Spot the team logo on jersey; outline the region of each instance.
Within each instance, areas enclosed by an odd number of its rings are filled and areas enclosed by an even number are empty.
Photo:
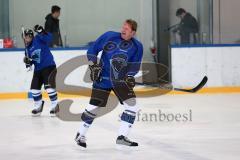
[[[111,60],[110,60],[112,77],[115,79],[120,79],[120,77],[124,75],[125,71],[127,68],[127,62],[128,58],[126,54],[122,53],[121,54],[117,54],[113,56]]]
[[[41,49],[36,49],[38,50],[34,50],[31,55],[32,60],[36,62],[36,63],[40,63],[41,58],[40,60],[41,56],[40,58],[41,53]]]
[[[115,50],[117,48],[117,44],[115,42],[109,41],[103,48],[103,49],[105,52],[109,52]]]
[[[122,50],[126,50],[131,49],[133,45],[132,41],[128,41],[124,40],[123,42],[122,40],[119,46],[120,49]]]

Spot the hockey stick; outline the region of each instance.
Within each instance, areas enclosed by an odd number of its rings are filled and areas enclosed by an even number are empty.
[[[173,88],[162,86],[161,86],[158,84],[157,83],[158,87],[160,88],[178,91],[191,93],[195,93],[197,92],[204,87],[208,80],[208,78],[209,77],[205,76],[204,77],[200,83],[195,87],[191,89],[176,88],[172,87]],[[136,84],[141,85],[153,87],[153,86],[157,84],[149,84],[144,83],[136,82]],[[118,82],[127,83],[123,80],[120,80],[116,81],[113,82]],[[109,80],[109,78],[107,77],[102,77],[102,79]]]
[[[25,58],[26,56],[29,60],[30,59],[28,54],[27,45],[25,42],[25,37],[24,30],[25,30],[23,26],[21,27],[23,39],[25,50],[24,48],[25,52],[24,50]],[[32,70],[32,66],[31,65],[27,71],[28,72]]]
[[[160,85],[155,83],[153,84],[147,84],[136,82],[136,84],[141,85],[149,86],[153,86],[158,85],[159,88],[167,89],[171,90],[169,89],[177,91],[192,93],[195,93],[202,89],[204,87],[208,80],[208,78],[209,77],[205,76],[204,77],[199,84],[195,87],[191,89],[187,89],[179,88],[172,87],[172,88],[164,86],[165,85],[161,86]]]
[[[208,80],[208,78],[209,77],[205,76],[204,77],[199,84],[195,87],[191,89],[187,89],[179,88],[172,87],[172,88],[164,86],[165,85],[161,86],[158,84],[157,84],[159,88],[168,89],[174,90],[177,91],[192,93],[196,93],[197,92],[204,87]],[[152,86],[156,85],[156,83],[152,84],[147,84],[136,82],[136,84],[141,85]]]

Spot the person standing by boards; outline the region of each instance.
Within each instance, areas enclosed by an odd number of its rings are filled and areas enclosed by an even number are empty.
[[[50,43],[50,47],[62,47],[63,45],[60,31],[59,20],[61,9],[59,6],[54,5],[51,9],[51,13],[46,16],[45,19],[46,20],[45,25],[45,29],[46,31],[51,33],[53,36],[52,42]]]

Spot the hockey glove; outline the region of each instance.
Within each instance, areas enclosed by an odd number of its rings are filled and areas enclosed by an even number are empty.
[[[34,27],[34,31],[39,34],[44,33],[45,33],[45,31],[43,27],[39,25],[35,25]]]
[[[134,88],[135,86],[135,78],[132,76],[128,75],[125,79],[125,81],[130,88]]]
[[[98,64],[92,64],[94,65],[89,65],[90,71],[91,71],[90,76],[90,77],[93,82],[98,81],[100,81],[100,76],[102,69],[100,65]]]
[[[31,67],[32,63],[32,60],[29,58],[25,56],[23,60],[24,64],[25,62],[26,68],[27,68]]]

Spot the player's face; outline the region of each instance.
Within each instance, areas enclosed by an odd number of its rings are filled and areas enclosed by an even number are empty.
[[[60,17],[60,12],[54,12],[53,15],[53,17],[57,19],[58,18]]]
[[[29,36],[25,36],[24,40],[26,44],[27,44],[31,43],[33,38]]]
[[[185,13],[182,13],[182,14],[178,16],[178,18],[183,19],[185,15]]]
[[[136,32],[132,30],[131,26],[127,23],[124,23],[121,30],[121,36],[123,39],[128,41],[129,40],[135,36]]]

